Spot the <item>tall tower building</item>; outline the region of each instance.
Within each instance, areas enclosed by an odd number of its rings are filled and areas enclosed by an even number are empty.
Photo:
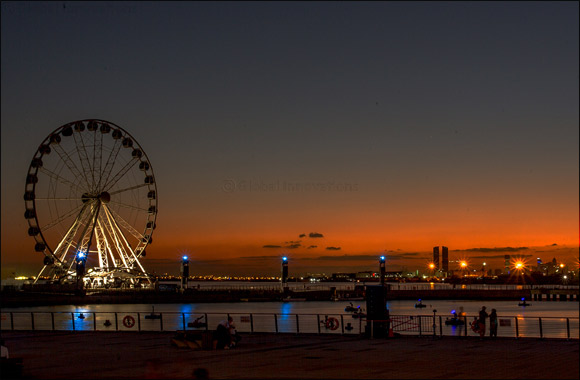
[[[449,271],[448,249],[448,247],[444,246],[443,246],[442,249],[442,268],[443,272],[448,273]]]
[[[510,255],[505,255],[504,258],[504,273],[509,274],[510,262]]]
[[[435,269],[436,271],[440,269],[439,256],[439,246],[435,246],[437,247],[433,247],[433,262],[435,266]]]

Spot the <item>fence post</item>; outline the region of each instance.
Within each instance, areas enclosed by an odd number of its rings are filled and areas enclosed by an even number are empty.
[[[422,336],[422,318],[419,316],[417,316],[417,317],[419,321],[419,336]]]
[[[71,312],[71,316],[72,324],[73,331],[75,331],[75,325],[74,316],[74,312]]]
[[[341,327],[342,333],[344,336],[344,323],[343,316],[341,313]]]
[[[182,321],[184,333],[186,330],[185,315],[185,313],[182,313]]]
[[[569,318],[566,318],[567,326],[567,340],[570,340],[570,327]]]
[[[117,332],[118,330],[118,316],[116,311],[115,313],[115,326]]]
[[[275,332],[278,333],[278,327],[277,314],[274,314],[275,328]]]
[[[538,318],[539,322],[540,336],[540,338],[543,338],[542,320],[541,318],[542,317]]]
[[[442,316],[439,316],[439,320],[440,334],[441,338],[443,336],[442,323]]]
[[[296,320],[296,332],[298,335],[299,331],[299,315],[297,314],[295,314]]]
[[[95,312],[91,313],[93,314],[93,321],[94,331],[98,330],[97,329],[96,324],[96,314]]]
[[[464,315],[464,321],[465,331],[464,335],[466,338],[468,334],[467,332],[468,328],[467,317],[468,316]]]
[[[320,316],[321,315],[317,314],[317,318],[318,334],[320,334],[321,333],[321,329]]]
[[[35,329],[34,322],[34,312],[29,313],[31,314],[31,323],[32,331],[36,330]]]
[[[517,317],[513,317],[515,318],[516,336],[516,339],[520,338],[519,337],[519,332],[518,319]]]
[[[206,324],[206,332],[209,331],[209,322],[207,314],[208,313],[204,313]]]
[[[161,311],[160,316],[160,330],[163,331],[163,314]]]
[[[10,312],[11,322],[11,329],[13,332],[14,328],[14,323],[13,312]]]
[[[52,328],[53,332],[55,329],[54,314],[54,312],[51,312],[51,316]]]
[[[140,316],[140,312],[138,312],[137,315],[137,321],[138,327],[138,331],[141,331],[141,325]]]

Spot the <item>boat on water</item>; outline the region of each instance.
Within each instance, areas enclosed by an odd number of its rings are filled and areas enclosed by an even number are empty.
[[[346,306],[344,310],[346,312],[356,312],[360,311],[360,304],[358,307],[354,307],[354,306],[351,302],[350,305]]]
[[[283,302],[297,302],[306,301],[306,298],[293,298],[287,297],[283,299]]]
[[[416,309],[417,308],[423,308],[427,306],[421,302],[423,301],[420,299],[417,301],[419,302],[414,305]]]
[[[531,304],[526,302],[525,298],[522,298],[521,301],[523,302],[519,302],[518,305],[519,306],[531,306]]]
[[[162,318],[160,313],[155,313],[154,311],[154,307],[152,307],[152,311],[151,313],[144,316],[145,319],[160,319]]]

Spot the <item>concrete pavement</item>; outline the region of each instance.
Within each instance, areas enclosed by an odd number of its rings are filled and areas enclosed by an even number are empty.
[[[170,341],[176,332],[43,332],[3,331],[2,336],[10,350],[11,357],[22,357],[24,364],[23,377],[38,379],[140,379],[147,378],[192,379],[194,370],[201,368],[206,369],[210,379],[579,379],[579,341],[500,338],[495,340],[481,340],[471,337],[446,337],[440,338],[409,336],[386,339],[367,339],[350,336],[275,334],[245,334],[239,346],[231,350],[206,351],[174,347]]]

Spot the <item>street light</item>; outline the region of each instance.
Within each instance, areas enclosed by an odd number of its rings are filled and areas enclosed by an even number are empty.
[[[185,256],[182,256],[181,267],[181,284],[182,290],[187,288],[188,284],[189,270],[189,260],[187,255],[183,255]]]
[[[385,278],[386,270],[385,265],[386,257],[383,255],[379,257],[380,275],[380,282],[383,287],[385,283]]]

